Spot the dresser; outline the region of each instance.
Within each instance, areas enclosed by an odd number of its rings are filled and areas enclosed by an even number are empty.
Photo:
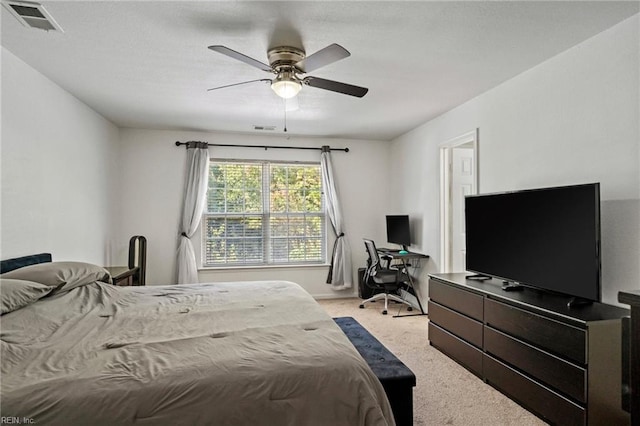
[[[618,293],[618,300],[631,306],[631,315],[623,323],[623,405],[626,411],[630,412],[632,425],[636,426],[640,425],[640,291],[623,291]]]
[[[502,281],[494,279],[482,282],[467,280],[465,274],[430,274],[429,289],[429,343],[452,358],[492,386],[548,422],[561,425],[629,425],[629,414],[622,410],[621,393],[621,319],[629,314],[628,309],[600,303],[567,308],[570,297],[525,287],[522,291],[508,292],[501,289]]]

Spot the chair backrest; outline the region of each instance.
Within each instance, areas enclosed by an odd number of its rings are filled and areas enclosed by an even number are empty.
[[[380,261],[376,246],[375,245],[374,241],[368,239],[364,239],[364,243],[369,257],[369,261],[373,264],[379,264]]]
[[[368,261],[368,265],[366,273],[366,276],[373,276],[380,267],[380,260],[374,241],[368,239],[364,239],[364,243],[369,257]]]

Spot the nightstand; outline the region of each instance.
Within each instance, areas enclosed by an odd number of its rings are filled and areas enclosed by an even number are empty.
[[[144,286],[146,283],[146,238],[142,236],[133,236],[130,240],[129,245],[128,266],[109,266],[104,268],[111,274],[114,285],[121,286]]]
[[[125,286],[140,285],[139,283],[140,267],[135,267],[131,268],[124,266],[117,266],[113,267],[104,267],[111,275],[113,280],[113,284],[119,286]]]

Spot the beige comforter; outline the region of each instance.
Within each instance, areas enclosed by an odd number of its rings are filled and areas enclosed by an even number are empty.
[[[37,424],[94,425],[134,424],[139,425],[393,425],[393,417],[382,386],[337,325],[301,287],[291,282],[244,282],[170,286],[121,288],[97,282],[37,302],[1,317],[1,415],[30,419]]]

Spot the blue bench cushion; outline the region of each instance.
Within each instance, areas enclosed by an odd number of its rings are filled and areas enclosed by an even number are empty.
[[[343,331],[370,367],[381,383],[389,400],[397,426],[409,426],[413,424],[413,388],[416,384],[416,378],[413,372],[405,365],[391,352],[352,317],[339,317],[333,319]]]
[[[339,317],[334,319],[371,368],[381,382],[402,382],[410,386],[416,386],[416,378],[413,372],[407,367],[391,352],[352,317]]]

